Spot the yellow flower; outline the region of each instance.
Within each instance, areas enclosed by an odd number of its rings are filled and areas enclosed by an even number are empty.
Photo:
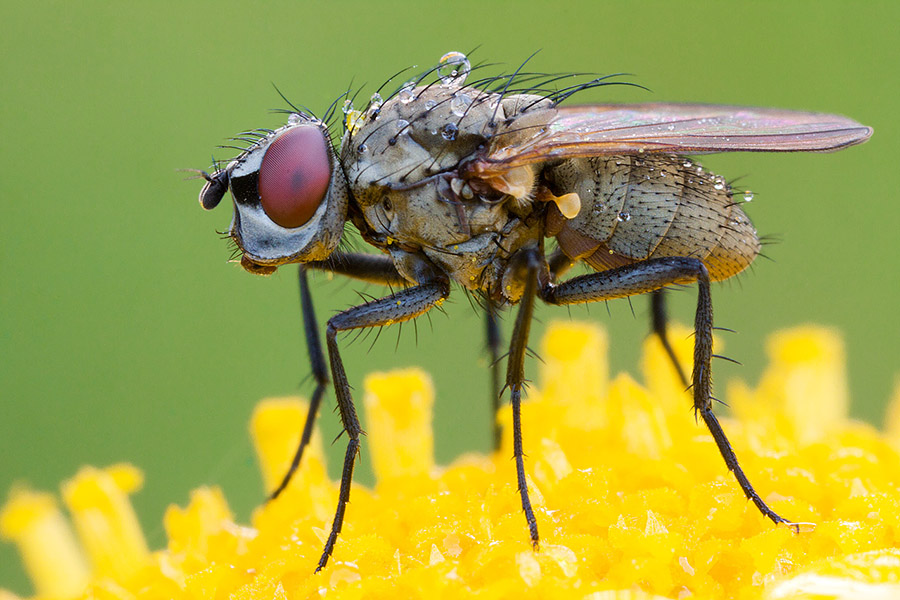
[[[433,388],[426,374],[413,369],[368,377],[363,401],[377,483],[373,490],[356,484],[334,556],[326,569],[313,575],[334,511],[338,485],[327,478],[321,440],[315,435],[296,477],[278,500],[255,509],[250,525],[236,524],[222,492],[212,487],[195,490],[187,507],[170,507],[165,516],[168,547],[149,553],[126,496],[142,483],[134,468],[85,469],[62,487],[81,547],[50,496],[17,488],[0,516],[0,534],[16,542],[39,596],[59,598],[461,598],[583,598],[591,600],[670,598],[896,598],[900,590],[900,386],[892,402],[885,433],[848,419],[842,343],[833,332],[810,327],[778,334],[769,342],[770,365],[756,388],[732,381],[724,394],[736,418],[722,420],[744,468],[765,501],[783,516],[818,524],[814,531],[796,534],[765,519],[744,496],[723,463],[709,434],[694,422],[690,399],[654,338],[644,348],[642,385],[626,373],[609,380],[604,334],[596,327],[568,323],[552,325],[543,341],[541,377],[522,408],[528,479],[542,536],[540,551],[532,551],[516,492],[507,410],[499,415],[506,434],[499,454],[465,455],[446,468],[434,465],[430,425]],[[306,404],[295,398],[261,401],[250,425],[266,484],[273,488],[287,468],[299,439]],[[690,366],[692,340],[684,329],[671,332],[683,365]],[[14,597],[0,590],[0,600]]]

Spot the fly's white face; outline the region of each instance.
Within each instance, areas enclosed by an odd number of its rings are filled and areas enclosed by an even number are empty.
[[[347,185],[341,168],[337,161],[324,123],[302,114],[292,114],[287,125],[273,131],[261,130],[245,133],[252,136],[252,145],[223,169],[206,176],[208,182],[199,195],[201,204],[206,209],[214,208],[230,187],[234,201],[234,214],[230,234],[244,255],[240,263],[249,271],[264,274],[269,273],[282,264],[325,259],[338,245],[346,219],[348,203]]]

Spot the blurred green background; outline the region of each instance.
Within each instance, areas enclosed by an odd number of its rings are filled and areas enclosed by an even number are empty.
[[[153,547],[163,545],[162,512],[169,502],[185,503],[189,490],[201,484],[220,484],[242,520],[263,494],[245,427],[252,407],[263,396],[310,393],[293,267],[268,278],[252,277],[226,261],[230,251],[215,231],[228,229],[230,206],[205,214],[195,200],[201,185],[176,169],[208,166],[213,147],[244,128],[278,126],[283,119],[266,111],[283,106],[273,82],[291,99],[321,113],[351,80],[371,92],[394,72],[411,65],[429,67],[446,51],[477,48],[472,61],[501,62],[510,70],[539,48],[530,68],[548,71],[626,72],[653,92],[612,86],[580,96],[580,102],[689,101],[782,107],[847,114],[877,130],[865,146],[830,155],[723,155],[704,158],[704,165],[752,189],[757,196],[748,209],[760,232],[781,237],[752,271],[714,288],[717,324],[739,331],[726,337],[727,353],[745,365],[716,364],[718,385],[737,375],[755,382],[765,361],[763,341],[768,332],[805,321],[833,325],[845,333],[854,415],[878,424],[900,367],[897,311],[900,215],[896,176],[900,154],[898,61],[900,4],[892,2],[828,2],[676,3],[671,1],[558,3],[551,8],[544,2],[362,3],[218,2],[4,2],[2,10],[0,193],[0,492],[20,480],[50,491],[82,465],[131,461],[146,471],[146,486],[134,500]],[[349,375],[358,392],[368,371],[417,364],[432,372],[437,386],[437,456],[440,461],[489,446],[488,379],[482,351],[482,320],[458,291],[445,309],[419,324],[418,343],[406,327],[399,344],[387,330],[370,351],[367,341],[344,346]],[[626,300],[571,313],[599,322],[610,329],[614,370],[635,369],[639,345],[648,328],[646,299],[638,298],[632,313]],[[320,320],[356,301],[359,285],[318,278],[314,288]],[[0,586],[28,591],[15,551],[0,544]],[[675,317],[690,323],[695,295],[693,289],[673,294]],[[330,395],[321,421],[329,439],[339,430]],[[538,319],[568,318],[565,310],[540,308]]]

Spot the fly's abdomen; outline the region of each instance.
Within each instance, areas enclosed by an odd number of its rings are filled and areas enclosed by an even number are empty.
[[[581,198],[581,211],[572,219],[564,219],[557,213],[553,214],[548,230],[555,234],[562,250],[570,257],[584,260],[597,270],[604,270],[652,258],[678,256],[696,257],[704,261],[713,280],[725,279],[743,270],[754,260],[759,251],[759,241],[753,225],[732,198],[731,191],[724,179],[705,170],[688,159],[669,156],[613,156],[569,160],[547,171],[547,177],[555,194],[574,192]]]

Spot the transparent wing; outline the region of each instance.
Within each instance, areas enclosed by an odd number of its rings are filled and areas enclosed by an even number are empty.
[[[871,136],[873,129],[843,116],[778,109],[696,104],[631,104],[563,107],[548,125],[535,128],[534,136],[509,135],[518,141],[510,145],[503,144],[506,132],[496,135],[486,156],[475,160],[469,168],[479,175],[500,173],[517,166],[551,159],[605,155],[651,153],[695,154],[740,151],[792,152],[796,151],[829,152],[863,142]],[[507,132],[515,133],[515,121]]]

